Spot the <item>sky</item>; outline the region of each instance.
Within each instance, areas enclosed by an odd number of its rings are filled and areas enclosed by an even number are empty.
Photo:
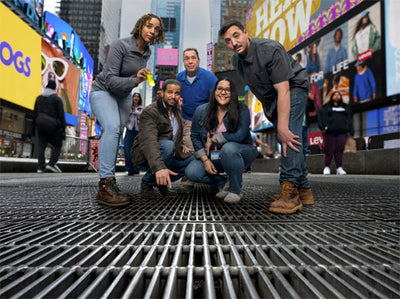
[[[209,0],[185,0],[185,7],[184,32],[183,48],[193,47],[198,49],[200,57],[200,66],[206,69],[207,65],[206,46],[211,41],[210,30]],[[137,19],[150,11],[151,0],[123,0],[122,14],[129,17],[123,18],[121,25],[121,37],[128,36],[135,24]],[[54,13],[55,0],[44,0],[44,9]]]

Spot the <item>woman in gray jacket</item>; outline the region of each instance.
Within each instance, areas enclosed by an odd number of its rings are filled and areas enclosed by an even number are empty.
[[[96,199],[99,203],[111,206],[118,206],[130,204],[130,195],[121,192],[116,184],[115,175],[115,170],[119,141],[131,110],[131,93],[132,89],[145,80],[147,73],[151,72],[146,66],[148,59],[150,58],[151,52],[149,45],[157,43],[159,44],[164,42],[164,27],[161,19],[155,15],[151,14],[146,14],[139,19],[131,33],[132,36],[118,40],[111,44],[107,59],[107,63],[104,69],[97,77],[93,83],[92,90],[90,94],[90,101],[92,110],[102,128],[102,134],[99,145],[99,174],[100,178],[98,194]]]

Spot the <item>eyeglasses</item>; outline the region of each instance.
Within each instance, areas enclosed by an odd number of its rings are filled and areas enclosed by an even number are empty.
[[[226,92],[224,93],[229,94],[231,93],[230,88],[224,88],[219,86],[219,87],[216,88],[216,91],[219,93]]]
[[[43,53],[41,53],[41,72],[42,76],[43,74],[46,69],[48,65],[50,65],[52,70],[56,76],[56,78],[60,81],[62,81],[65,77],[68,71],[68,63],[64,60],[60,58],[56,57],[48,57]]]

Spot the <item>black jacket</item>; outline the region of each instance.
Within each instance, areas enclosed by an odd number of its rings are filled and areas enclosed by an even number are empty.
[[[337,106],[334,106],[330,101],[320,109],[318,113],[318,125],[321,131],[325,131],[325,133],[330,134],[339,135],[337,134],[349,133],[352,137],[354,134],[353,117],[349,106],[345,103],[341,103]]]
[[[34,128],[36,125],[36,120],[40,112],[44,113],[56,119],[58,128],[51,136],[54,141],[59,142],[65,139],[65,129],[66,125],[64,112],[63,103],[61,99],[54,90],[49,89],[45,89],[42,95],[38,96],[36,99],[34,107]],[[38,130],[39,135],[48,135],[48,131],[44,130]]]

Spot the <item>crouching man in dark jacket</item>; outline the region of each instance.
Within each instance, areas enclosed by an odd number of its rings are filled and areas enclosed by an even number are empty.
[[[176,79],[169,79],[164,82],[162,87],[163,93],[163,97],[145,108],[140,116],[139,129],[139,133],[133,145],[131,154],[133,163],[139,167],[147,170],[142,179],[141,185],[142,193],[147,193],[153,190],[153,187],[157,187],[162,194],[166,195],[168,191],[167,187],[171,188],[171,182],[175,181],[184,176],[185,167],[195,158],[191,154],[189,148],[183,144],[183,119],[178,108],[178,103],[180,98],[181,84]]]

